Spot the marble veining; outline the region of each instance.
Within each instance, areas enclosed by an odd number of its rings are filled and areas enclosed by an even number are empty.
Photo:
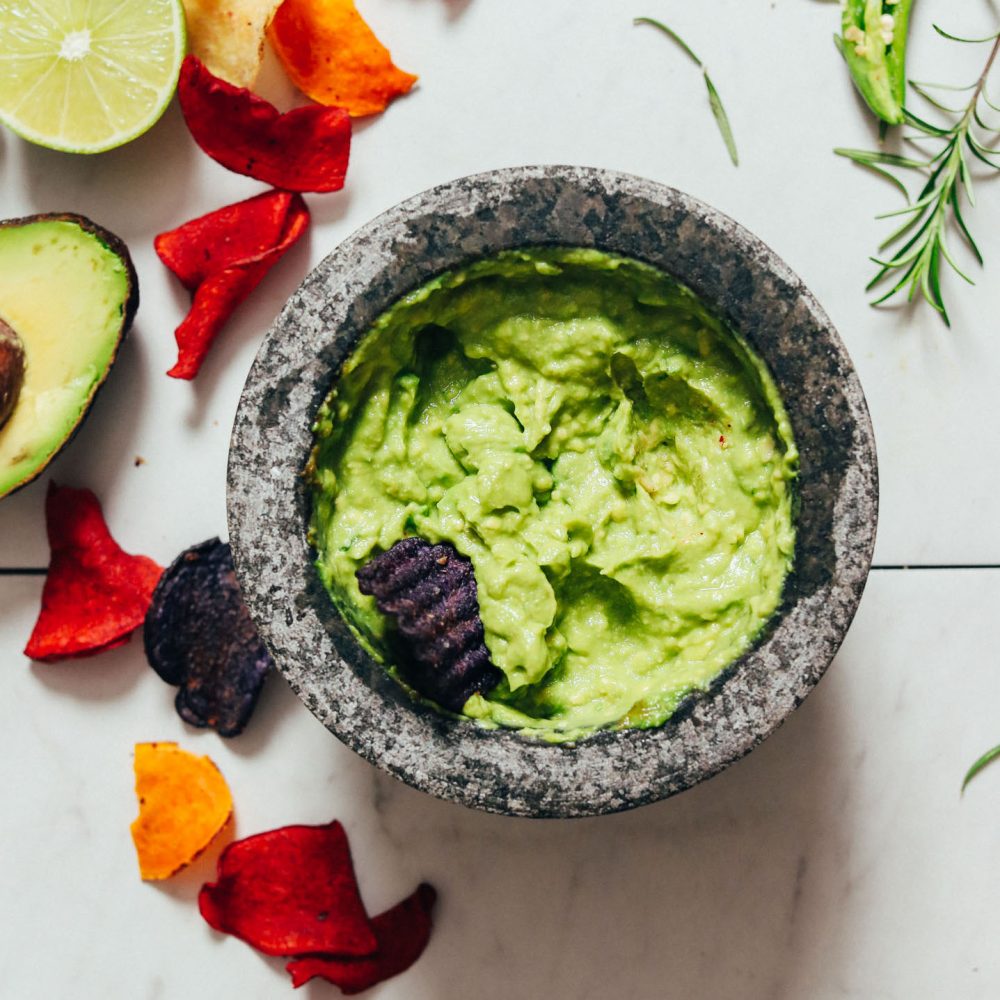
[[[332,740],[279,676],[266,685],[251,729],[232,742],[186,727],[173,712],[171,692],[146,668],[135,644],[89,662],[9,670],[0,723],[14,752],[0,756],[0,781],[13,808],[2,811],[3,849],[22,862],[0,867],[0,907],[7,906],[0,948],[0,996],[17,1000],[62,996],[70,974],[78,997],[239,997],[267,1000],[290,990],[281,965],[205,928],[196,912],[197,887],[212,874],[217,848],[181,876],[159,887],[139,882],[127,830],[136,810],[131,792],[130,741],[163,737],[214,757],[234,791],[237,837],[291,822],[345,822],[366,906],[378,913],[426,878],[440,890],[437,926],[427,954],[406,975],[377,989],[379,1000],[508,1000],[511,996],[647,1000],[676,995],[697,1000],[951,1000],[996,1000],[1000,972],[996,938],[1000,876],[985,860],[995,851],[1000,775],[987,772],[960,800],[957,788],[966,763],[996,734],[994,708],[1000,689],[992,650],[1000,640],[1000,623],[990,612],[1000,598],[1000,572],[875,574],[848,640],[819,689],[771,740],[721,775],[675,798],[617,816],[538,822],[468,810],[407,787]],[[15,612],[0,621],[0,640],[11,645],[29,630],[40,581],[0,581],[0,595]],[[941,684],[955,662],[961,665],[962,684]],[[50,941],[59,941],[59,955],[38,961]],[[334,992],[313,986],[303,995],[322,1000]],[[930,606],[947,625],[927,628]],[[59,759],[78,763],[64,771],[52,766]]]

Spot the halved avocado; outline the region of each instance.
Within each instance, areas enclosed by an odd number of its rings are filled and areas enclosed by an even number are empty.
[[[126,246],[119,238],[81,215],[47,214],[0,222],[0,319],[15,336],[3,338],[7,348],[0,347],[0,383],[5,363],[14,376],[7,381],[14,398],[7,422],[0,424],[0,499],[37,477],[75,433],[113,365],[122,340],[131,325],[138,306],[138,279]],[[16,385],[17,342],[22,350],[20,385]],[[0,398],[8,390],[0,384]]]

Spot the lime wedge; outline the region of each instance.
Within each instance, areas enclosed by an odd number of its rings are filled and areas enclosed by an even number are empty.
[[[28,141],[55,149],[83,153],[94,153],[120,146],[146,131],[162,115],[175,90],[186,41],[184,12],[179,0],[0,0],[0,120]]]

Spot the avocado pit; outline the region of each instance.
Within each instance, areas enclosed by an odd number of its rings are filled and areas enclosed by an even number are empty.
[[[25,368],[24,357],[24,347],[20,338],[10,325],[0,318],[0,427],[3,427],[11,415],[17,403],[23,385]]]

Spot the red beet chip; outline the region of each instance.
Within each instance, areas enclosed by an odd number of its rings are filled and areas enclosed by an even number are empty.
[[[237,87],[215,76],[196,57],[188,55],[182,66],[178,86],[180,105],[193,138],[208,155],[227,168],[285,190],[303,192],[330,192],[343,188],[349,157],[352,126],[348,112],[340,107],[313,105],[297,108],[282,114],[272,105],[244,88]]]
[[[42,595],[42,608],[24,652],[31,659],[49,661],[89,655],[124,644],[143,621],[162,568],[148,557],[127,554],[113,539],[105,523],[99,501],[91,490],[56,486],[50,483],[46,499],[46,518],[51,557]]]
[[[361,957],[373,954],[378,942],[365,912],[357,886],[346,835],[339,821],[323,826],[291,825],[231,843],[218,860],[218,881],[204,885],[199,894],[199,911],[214,929],[234,935],[265,954],[285,956],[314,953]]]
[[[281,191],[270,191],[199,217],[155,238],[154,245],[159,257],[193,295],[192,308],[175,333],[179,351],[178,361],[167,374],[173,377],[190,380],[195,377],[214,339],[234,310],[254,289],[278,260],[304,233],[309,223],[309,212],[301,196]]]
[[[373,957],[352,959],[329,956],[311,956],[292,960],[286,967],[296,989],[316,977],[321,977],[336,985],[347,995],[361,992],[384,980],[403,972],[419,958],[427,944],[432,927],[431,913],[437,895],[433,887],[424,883],[410,896],[389,910],[373,918],[371,922],[378,944],[378,950]]]

